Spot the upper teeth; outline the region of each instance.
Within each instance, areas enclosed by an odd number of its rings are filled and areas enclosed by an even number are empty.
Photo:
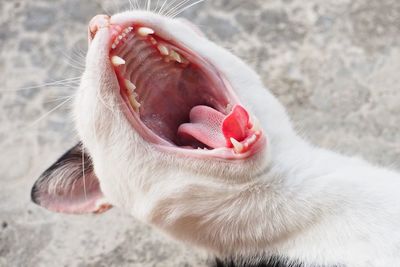
[[[125,29],[124,32],[126,34],[130,33],[129,32],[133,30],[133,27],[129,27]]]
[[[121,34],[116,37],[111,47],[113,49],[115,49],[118,45],[122,39],[126,37],[126,35],[134,29],[133,27],[128,27],[124,30],[123,30]]]
[[[182,58],[176,51],[172,50],[171,53],[171,58],[178,62],[178,63],[182,63]]]
[[[136,86],[129,80],[125,79],[124,82],[129,94],[129,100],[133,108],[136,112],[138,112],[141,105],[138,101],[137,98],[138,95],[134,92],[136,88]]]
[[[125,79],[125,85],[127,88],[129,92],[129,93],[133,94],[136,88],[136,86],[129,80]]]
[[[135,111],[138,112],[140,107],[141,107],[141,104],[139,103],[134,95],[130,95],[129,98],[131,104]]]
[[[136,112],[138,112],[141,105],[140,104],[136,99],[137,98],[133,95],[132,95],[128,97],[130,98],[129,99],[133,108]]]
[[[141,27],[137,29],[137,34],[144,37],[148,36],[146,39],[153,44],[168,63],[171,60],[181,63],[185,66],[190,62],[177,52],[173,50],[174,49],[167,44],[160,43],[153,36],[149,36],[155,33],[153,29],[146,27]],[[136,86],[129,80],[125,78],[124,82],[128,95],[130,104],[137,113],[141,105],[137,98],[139,94],[135,93]],[[127,35],[135,29],[132,27],[128,27],[123,30],[115,39],[111,47],[112,49],[116,49],[120,43],[125,42],[129,42],[130,38],[134,38],[134,35]],[[111,57],[111,62],[115,68],[116,67],[126,64],[126,61],[119,56],[115,55]],[[232,143],[235,148],[236,153],[241,153],[245,146],[233,138]]]
[[[157,47],[161,54],[165,56],[168,56],[170,54],[169,50],[166,46],[159,44],[161,45],[157,45],[159,46]],[[173,52],[172,50],[171,52]]]
[[[146,27],[142,27],[138,29],[138,34],[144,37],[155,33],[153,29]]]
[[[126,63],[125,60],[118,56],[113,56],[111,59],[112,64],[117,67],[117,66],[124,65]]]
[[[157,45],[157,41],[154,37],[150,36],[149,39],[152,44],[156,45],[161,55],[165,56],[166,63],[172,60],[183,64],[187,64],[188,62],[184,57],[177,52],[170,48],[164,44],[159,44]],[[111,47],[113,50],[118,47],[119,44],[124,41],[124,39],[127,35],[130,32],[135,28],[129,27],[123,30],[120,35],[116,37]],[[136,30],[139,35],[144,37],[156,33],[153,29],[146,27],[141,27]],[[112,58],[112,63],[116,66],[125,64],[125,60],[116,56]]]

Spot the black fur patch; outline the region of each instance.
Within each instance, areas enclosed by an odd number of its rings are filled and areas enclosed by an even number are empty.
[[[250,263],[248,264],[244,263],[237,263],[236,261],[230,260],[225,260],[215,259],[215,264],[211,266],[214,267],[303,267],[305,266],[301,263],[294,263],[290,261],[276,257],[271,257],[271,258],[263,260],[257,263],[252,264]],[[346,267],[342,265],[327,266],[317,265],[316,265],[312,267]],[[240,262],[244,262],[246,261],[242,261]]]

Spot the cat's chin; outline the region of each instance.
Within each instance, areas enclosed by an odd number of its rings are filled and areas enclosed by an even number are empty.
[[[109,52],[109,59],[118,84],[121,107],[133,128],[144,140],[164,152],[175,153],[185,156],[201,158],[216,158],[224,160],[241,160],[250,158],[259,153],[266,147],[266,137],[257,119],[246,110],[235,93],[230,83],[218,69],[218,68],[192,50],[189,46],[182,44],[171,35],[165,36],[159,25],[153,25],[147,21],[141,21],[134,18],[127,17],[123,20],[107,23],[112,18],[102,17],[92,20],[89,33],[89,39],[94,39],[98,28],[108,28],[109,34],[108,43],[104,43]]]

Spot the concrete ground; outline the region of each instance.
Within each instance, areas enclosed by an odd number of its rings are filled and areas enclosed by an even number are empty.
[[[79,76],[83,65],[83,55],[86,48],[86,27],[89,19],[97,13],[111,13],[127,8],[128,0],[115,1],[87,0],[8,0],[0,2],[0,175],[0,266],[205,266],[204,257],[183,245],[179,245],[115,209],[102,216],[69,216],[50,213],[31,204],[29,196],[31,186],[40,173],[77,140],[68,112],[68,96],[73,95],[75,84],[73,79],[64,84],[58,83],[45,87],[27,89],[25,88]],[[359,155],[375,163],[399,169],[400,155],[400,0],[247,0],[208,0],[182,14],[199,26],[212,40],[229,49],[244,59],[259,72],[265,83],[286,106],[298,130],[315,144],[351,155]],[[58,106],[66,100],[66,105]]]

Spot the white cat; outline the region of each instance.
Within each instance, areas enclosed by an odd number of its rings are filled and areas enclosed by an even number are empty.
[[[171,236],[205,250],[222,259],[218,266],[228,266],[258,264],[262,266],[288,266],[295,263],[299,266],[320,266],[377,267],[400,266],[400,175],[372,165],[359,159],[346,157],[311,145],[300,138],[293,129],[283,107],[263,85],[257,74],[238,58],[209,40],[194,26],[182,19],[173,19],[143,11],[131,11],[111,16],[96,16],[89,25],[89,48],[86,65],[74,106],[76,126],[82,142],[68,152],[40,177],[32,191],[32,200],[53,211],[70,213],[103,212],[113,206],[123,209],[142,221],[156,227]],[[267,265],[273,259],[280,263]]]

